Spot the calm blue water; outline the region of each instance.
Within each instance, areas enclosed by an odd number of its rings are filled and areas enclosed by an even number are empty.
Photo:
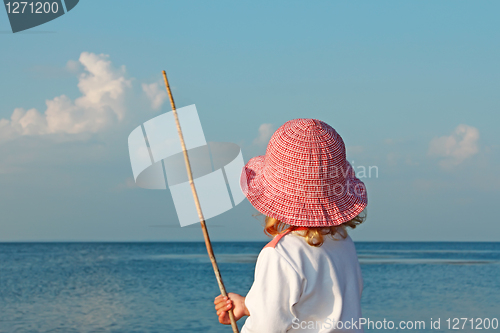
[[[219,325],[213,307],[213,298],[220,293],[203,243],[0,243],[0,332],[232,332],[230,327]],[[363,316],[373,321],[387,319],[395,322],[425,320],[426,330],[412,330],[416,332],[448,332],[446,318],[500,318],[500,243],[356,243],[363,273],[365,287],[362,300]],[[246,243],[214,243],[214,249],[228,291],[245,294],[251,286],[255,261],[258,253],[265,243],[250,242]],[[441,319],[441,329],[429,330],[430,318]],[[473,331],[466,328],[460,332]]]

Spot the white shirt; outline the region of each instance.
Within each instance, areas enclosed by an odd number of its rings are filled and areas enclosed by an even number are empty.
[[[336,235],[336,241],[329,236],[324,236],[324,244],[320,247],[309,246],[304,238],[292,232],[277,241],[278,236],[259,253],[255,270],[255,281],[246,297],[245,304],[250,313],[240,333],[322,332],[364,332],[359,323],[361,316],[361,307],[360,302],[363,283],[360,268],[353,240],[348,236],[345,240]]]

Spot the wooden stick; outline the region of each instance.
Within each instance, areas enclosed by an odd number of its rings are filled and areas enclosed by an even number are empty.
[[[207,250],[209,256],[213,267],[214,271],[222,296],[227,296],[226,290],[224,285],[222,279],[212,247],[210,239],[197,194],[193,178],[189,160],[183,136],[174,101],[165,71],[163,71],[163,76],[173,112],[184,156],[188,177],[195,203],[198,215],[201,225]],[[234,333],[239,333],[235,318],[232,309],[228,311],[231,322],[231,325]]]

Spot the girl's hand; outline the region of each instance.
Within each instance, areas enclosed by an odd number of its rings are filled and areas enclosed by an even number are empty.
[[[217,296],[214,301],[216,311],[219,318],[219,321],[221,324],[230,325],[231,323],[227,310],[233,309],[233,313],[237,322],[241,317],[251,315],[245,305],[245,297],[234,293],[229,293],[228,296],[224,297],[221,295]]]

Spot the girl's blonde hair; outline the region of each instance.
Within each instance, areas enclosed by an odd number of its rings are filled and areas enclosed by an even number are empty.
[[[352,219],[337,226],[323,227],[308,227],[304,232],[298,234],[306,239],[307,243],[311,246],[320,247],[324,242],[324,236],[329,235],[334,239],[334,235],[338,234],[344,239],[348,236],[346,228],[349,227],[353,229],[360,224],[366,219],[366,213],[363,211],[362,213]],[[265,227],[264,231],[268,236],[272,237],[285,232],[290,228],[296,228],[280,221],[278,219],[266,216],[265,219]]]

